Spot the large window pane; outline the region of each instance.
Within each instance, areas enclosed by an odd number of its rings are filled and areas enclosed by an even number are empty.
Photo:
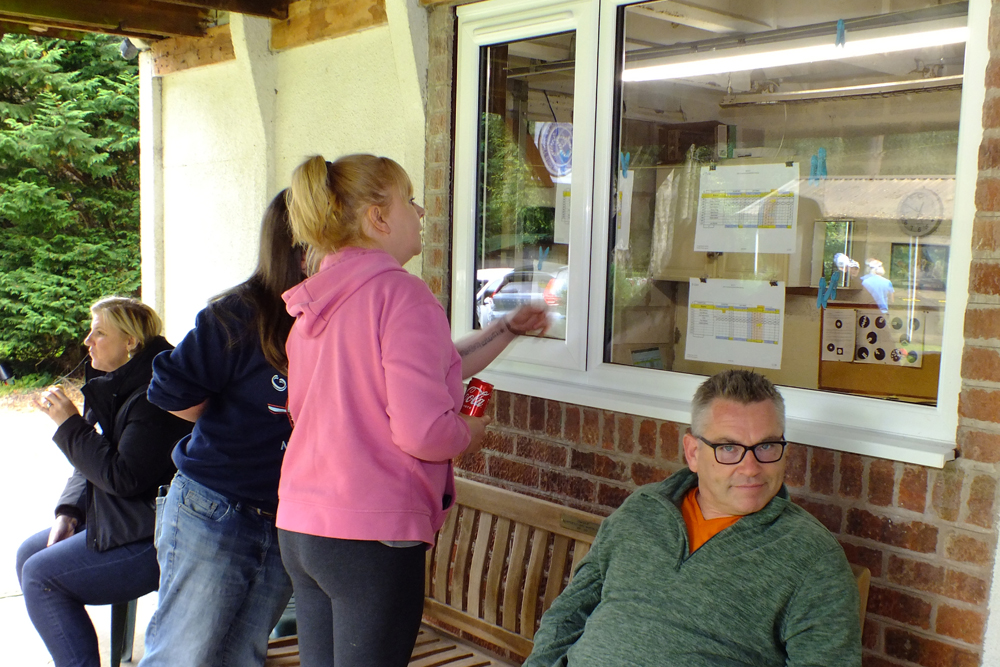
[[[527,303],[547,304],[551,314],[550,338],[565,339],[569,269],[569,223],[572,177],[575,32],[568,32],[481,48],[481,76],[479,149],[475,251],[476,289],[473,327],[484,326]]]
[[[708,375],[730,366],[755,367],[782,385],[936,404],[949,257],[964,51],[965,4],[909,3],[910,11],[871,15],[872,3],[838,3],[835,18],[813,4],[747,1],[731,5],[737,12],[708,12],[687,25],[672,22],[657,1],[632,5],[619,10],[622,70],[617,128],[619,162],[612,189],[616,194],[605,361],[612,363]]]

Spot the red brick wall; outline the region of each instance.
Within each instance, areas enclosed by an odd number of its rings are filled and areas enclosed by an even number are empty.
[[[996,473],[994,466],[968,456],[939,470],[793,444],[790,448],[786,483],[795,501],[816,516],[842,543],[850,561],[870,568],[873,577],[864,636],[865,665],[980,665],[996,536],[993,526]],[[681,439],[687,426],[498,391],[494,403],[495,423],[483,452],[459,461],[459,468],[472,478],[605,515],[613,511],[636,486],[660,480],[684,466]],[[976,451],[993,457],[997,452],[996,443],[983,443]]]
[[[869,567],[873,576],[863,640],[865,666],[974,667],[980,665],[997,534],[994,521],[1000,457],[1000,172],[991,171],[1000,166],[1000,57],[993,55],[988,73],[975,226],[958,435],[961,457],[940,470],[798,445],[790,446],[787,484],[794,500],[813,514],[839,538],[850,561]],[[637,485],[658,481],[685,465],[680,440],[687,426],[498,391],[492,406],[496,418],[483,452],[458,462],[463,475],[601,514],[611,513]],[[429,77],[426,219],[424,277],[446,307],[450,297],[450,212],[455,22],[453,8],[437,6],[430,10],[431,59]],[[1000,54],[1000,21],[991,20],[990,54]]]

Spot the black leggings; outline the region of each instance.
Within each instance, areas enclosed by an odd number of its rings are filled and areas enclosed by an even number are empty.
[[[283,562],[292,580],[294,588],[301,663],[303,667],[403,667],[407,665],[419,630],[423,608],[425,545],[395,549],[376,541],[362,541],[327,538],[279,530],[279,543]]]

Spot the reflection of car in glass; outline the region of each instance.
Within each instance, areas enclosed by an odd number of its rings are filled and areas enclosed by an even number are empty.
[[[503,277],[511,272],[512,268],[486,268],[482,269],[478,269],[476,273],[476,283],[477,299],[483,287],[497,279]]]
[[[566,329],[566,300],[568,289],[569,270],[567,265],[558,269],[543,291],[543,297],[549,309],[549,319],[550,327],[547,336],[561,339],[565,339]]]
[[[550,326],[548,337],[565,338],[566,295],[568,276],[568,267],[561,267],[553,274],[528,268],[509,270],[502,275],[493,279],[480,289],[476,296],[476,315],[481,327],[485,327],[495,320],[513,312],[523,305],[544,303],[548,305]]]
[[[478,290],[475,300],[475,326],[484,328],[492,322],[493,318],[492,314],[493,306],[492,295],[500,285],[504,276],[490,280]]]

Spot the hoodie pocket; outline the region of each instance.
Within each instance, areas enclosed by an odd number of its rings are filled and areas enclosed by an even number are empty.
[[[452,463],[449,461],[442,505],[442,511],[446,512],[455,504],[456,496],[456,491]]]

